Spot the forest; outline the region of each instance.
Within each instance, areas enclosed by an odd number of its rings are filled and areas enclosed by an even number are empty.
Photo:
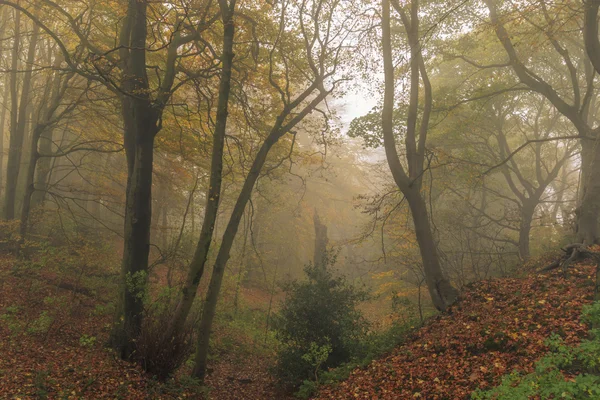
[[[600,0],[0,0],[0,398],[13,399],[502,399],[600,399]]]

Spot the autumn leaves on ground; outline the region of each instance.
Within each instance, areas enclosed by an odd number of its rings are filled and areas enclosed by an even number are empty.
[[[274,359],[269,351],[257,349],[250,338],[236,337],[237,341],[249,340],[246,348],[238,344],[235,348],[218,345],[220,350],[212,362],[206,388],[201,388],[186,378],[187,370],[165,383],[158,383],[133,364],[121,361],[105,346],[112,317],[105,312],[111,279],[110,271],[99,271],[82,280],[73,274],[63,275],[46,271],[41,266],[42,259],[27,263],[5,253],[0,259],[0,352],[0,392],[3,398],[119,398],[128,399],[185,398],[238,399],[283,399],[289,397],[279,389],[269,371]],[[570,269],[566,278],[560,270],[547,274],[529,273],[521,278],[490,279],[473,284],[464,291],[459,302],[445,314],[433,317],[420,329],[416,329],[390,354],[352,372],[347,381],[322,386],[315,399],[457,399],[468,398],[473,389],[496,386],[503,375],[512,371],[531,372],[533,365],[547,350],[544,343],[551,333],[559,333],[568,345],[578,342],[586,335],[587,327],[579,319],[581,308],[593,300],[595,267],[585,262]],[[224,340],[230,332],[219,331],[215,336]],[[250,300],[256,293],[243,292]]]

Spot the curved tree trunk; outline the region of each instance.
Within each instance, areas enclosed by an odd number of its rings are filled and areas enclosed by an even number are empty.
[[[409,204],[415,229],[415,232],[424,268],[425,278],[433,304],[438,310],[445,310],[457,300],[458,292],[444,275],[439,261],[439,257],[435,240],[432,232],[426,203],[419,191],[413,188],[403,192]]]
[[[432,103],[432,91],[421,52],[418,29],[418,15],[419,5],[418,0],[413,0],[410,4],[410,16],[399,4],[394,3],[405,27],[411,52],[410,71],[411,85],[405,139],[406,156],[408,173],[404,169],[397,152],[393,118],[395,103],[395,70],[393,60],[391,37],[391,13],[389,0],[382,0],[382,45],[385,77],[384,98],[382,113],[382,126],[386,158],[395,183],[407,199],[411,211],[424,269],[426,281],[433,304],[439,310],[444,311],[457,300],[458,292],[444,275],[441,266],[436,244],[432,232],[426,203],[421,193],[421,189],[425,158],[425,146]],[[417,135],[417,128],[420,78],[424,87],[424,106]]]

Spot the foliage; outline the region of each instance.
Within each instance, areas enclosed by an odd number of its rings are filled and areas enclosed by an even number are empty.
[[[84,334],[80,337],[79,342],[79,344],[83,347],[94,347],[96,343],[97,339],[95,336],[91,336]]]
[[[388,327],[380,331],[371,331],[366,335],[357,348],[359,349],[353,359],[335,368],[330,369],[321,373],[319,381],[305,380],[296,393],[296,396],[303,399],[307,399],[315,393],[321,384],[331,385],[346,380],[355,368],[363,368],[369,365],[372,361],[385,355],[404,342],[408,338],[410,333],[420,326],[420,317],[416,316],[415,312],[409,311],[405,318],[397,319]],[[399,300],[393,299],[394,303]]]
[[[319,372],[322,365],[326,362],[333,350],[329,342],[321,346],[314,342],[311,342],[307,353],[302,356],[303,361],[309,363],[314,369],[314,379],[317,385],[319,384]]]
[[[28,328],[28,332],[34,334],[43,334],[48,332],[54,322],[54,318],[46,311],[42,311],[37,319],[32,322]]]
[[[274,326],[282,346],[279,351],[275,373],[284,385],[296,386],[306,379],[315,379],[319,369],[329,369],[348,361],[355,355],[366,332],[368,324],[356,307],[358,303],[366,298],[366,293],[349,284],[343,276],[334,276],[329,267],[336,261],[329,256],[323,266],[308,265],[305,269],[307,281],[293,281],[285,287],[287,296],[274,320]]]
[[[194,348],[194,329],[193,322],[196,318],[190,317],[182,330],[175,332],[170,338],[165,338],[164,332],[166,327],[170,324],[173,310],[170,306],[168,290],[161,295],[159,300],[147,307],[143,321],[142,331],[136,342],[136,350],[133,358],[138,361],[145,371],[156,377],[159,381],[164,381],[172,375],[189,357],[192,353]]]
[[[353,119],[350,124],[347,135],[353,138],[362,138],[364,148],[378,148],[383,146],[383,133],[381,127],[381,107],[376,107],[367,114],[363,116]],[[399,108],[394,111],[394,133],[399,141],[402,139],[404,135],[405,127],[402,121],[406,114],[402,108]]]

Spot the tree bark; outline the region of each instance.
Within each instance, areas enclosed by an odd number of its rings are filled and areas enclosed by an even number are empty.
[[[411,91],[405,140],[408,168],[408,176],[405,171],[397,152],[393,126],[395,82],[391,40],[391,29],[390,0],[382,0],[382,41],[385,83],[382,116],[382,126],[386,156],[394,181],[409,203],[423,264],[427,284],[433,304],[439,310],[445,310],[457,300],[458,293],[445,276],[442,270],[436,244],[431,229],[426,203],[421,193],[422,176],[424,171],[424,157],[429,115],[431,108],[431,88],[422,57],[418,35],[418,0],[412,0],[409,17],[398,4],[394,4],[401,17],[408,34],[408,39],[411,50]],[[418,109],[419,74],[423,80],[425,95],[425,102],[418,134],[418,143],[416,138]]]
[[[45,125],[37,124],[33,131],[30,147],[30,153],[29,162],[27,170],[27,174],[25,180],[25,191],[21,210],[20,227],[19,231],[20,235],[20,240],[24,241],[27,231],[31,206],[31,200],[35,189],[34,186],[34,179],[37,162],[40,158],[37,146],[40,137],[45,128]]]
[[[530,235],[532,224],[533,217],[535,210],[535,206],[539,203],[539,199],[533,201],[534,205],[526,203],[522,205],[521,213],[521,217],[519,227],[519,238],[518,247],[520,259],[524,262],[530,258]]]
[[[324,89],[322,85],[321,77],[315,77],[316,81],[292,102],[285,105],[269,134],[261,146],[246,177],[242,188],[238,197],[222,238],[221,246],[216,258],[201,319],[197,345],[196,360],[192,375],[203,381],[206,372],[209,348],[209,340],[226,264],[230,256],[230,252],[245,209],[249,201],[255,184],[266,161],[267,156],[270,150],[286,133],[290,131],[322,102],[330,93]],[[296,107],[300,106],[303,100],[310,96],[316,89],[320,90],[309,103],[296,112],[289,122],[284,123]]]
[[[7,168],[7,185],[5,195],[5,220],[15,219],[15,208],[17,193],[18,176],[19,176],[27,123],[27,111],[29,104],[33,64],[35,59],[36,49],[39,33],[39,26],[34,24],[28,51],[18,110],[18,116],[16,119],[16,126],[11,126],[11,132],[9,152]],[[13,57],[18,56],[18,38],[15,34],[15,46],[16,50],[13,54]],[[16,101],[16,88],[10,91],[14,93],[13,101]],[[16,73],[11,72],[11,79],[16,79]],[[13,115],[10,122],[17,116]],[[14,81],[10,85],[17,85]]]
[[[582,139],[582,150],[581,155],[582,161],[581,170],[582,168],[581,181],[582,193],[580,205],[577,214],[577,238],[581,243],[589,245],[598,242],[599,238],[598,233],[598,225],[600,221],[600,214],[598,202],[600,201],[600,177],[597,171],[600,164],[600,147],[598,142],[600,138],[596,137],[594,141]],[[600,4],[597,0],[584,1],[584,41],[587,54],[596,72],[600,75],[600,41],[598,37],[598,15]],[[596,132],[597,137],[600,134]]]
[[[267,157],[269,151],[279,138],[271,134],[263,143],[257,155],[245,180],[241,191],[236,202],[222,239],[221,245],[214,265],[199,328],[196,356],[195,358],[196,362],[193,370],[192,375],[202,380],[204,379],[207,366],[210,336],[226,264],[230,256],[230,252],[242,217],[246,206],[250,198],[255,183],[259,176]]]
[[[36,189],[32,194],[31,205],[34,208],[43,205],[46,198],[46,193],[48,186],[48,182],[51,165],[51,157],[41,157],[38,159],[34,185]],[[53,128],[49,127],[44,129],[38,141],[39,147],[39,153],[43,155],[50,155],[52,151],[52,146]]]
[[[313,220],[314,223],[315,237],[314,255],[313,264],[315,266],[325,267],[326,257],[326,253],[328,241],[327,230],[327,226],[321,223],[319,216],[316,209],[315,210]]]
[[[16,177],[10,176],[19,170],[13,172],[10,167],[15,164],[16,151],[12,149],[18,142],[16,137],[17,133],[18,117],[18,99],[17,76],[20,41],[20,12],[14,9],[14,21],[13,44],[11,55],[11,70],[9,75],[10,99],[11,104],[10,121],[9,151],[7,167],[7,179],[5,191],[4,212],[4,217],[6,220],[14,218],[14,201],[15,193],[9,193],[9,185],[13,191],[16,190]],[[7,203],[9,198],[13,199],[10,205]]]
[[[426,202],[417,189],[409,189],[404,193],[409,205],[415,229],[416,236],[424,268],[425,277],[433,304],[440,310],[445,310],[456,301],[458,292],[444,275],[441,268],[437,247],[431,228]]]
[[[0,112],[0,197],[2,197],[4,186],[4,145],[6,121],[6,115],[8,107],[9,90],[10,74],[6,74],[4,78],[4,91],[2,97],[2,108]],[[2,27],[0,31],[0,40],[4,41],[8,16],[10,11],[7,6],[3,8],[1,17],[2,19],[1,23]],[[2,53],[1,49],[0,53]]]
[[[217,118],[213,134],[213,138],[209,186],[207,190],[204,217],[198,242],[192,259],[190,263],[187,277],[181,292],[181,298],[176,309],[170,325],[166,333],[167,339],[183,328],[197,294],[198,286],[203,275],[211,244],[219,207],[221,190],[223,165],[223,155],[228,115],[228,108],[231,86],[231,79],[234,54],[233,49],[235,30],[235,26],[233,18],[235,10],[235,0],[229,6],[221,3],[222,20],[224,25],[223,40],[222,68],[220,79],[217,109]]]
[[[127,15],[123,24],[120,40],[121,45],[120,56],[123,64],[122,101],[122,111],[124,123],[124,142],[126,153],[128,172],[124,226],[124,246],[121,270],[121,298],[115,326],[110,340],[123,359],[131,359],[135,351],[135,342],[141,331],[147,284],[152,212],[152,187],[154,139],[159,130],[160,111],[153,104],[148,94],[149,84],[146,69],[146,46],[147,26],[146,15],[147,1],[130,0]]]
[[[588,245],[597,243],[599,238],[598,226],[600,217],[600,175],[597,170],[600,166],[600,144],[598,139],[594,140],[582,140],[582,147],[581,156],[582,162],[581,166],[582,170],[581,179],[581,188],[582,192],[579,206],[577,212],[577,240],[582,243]]]

